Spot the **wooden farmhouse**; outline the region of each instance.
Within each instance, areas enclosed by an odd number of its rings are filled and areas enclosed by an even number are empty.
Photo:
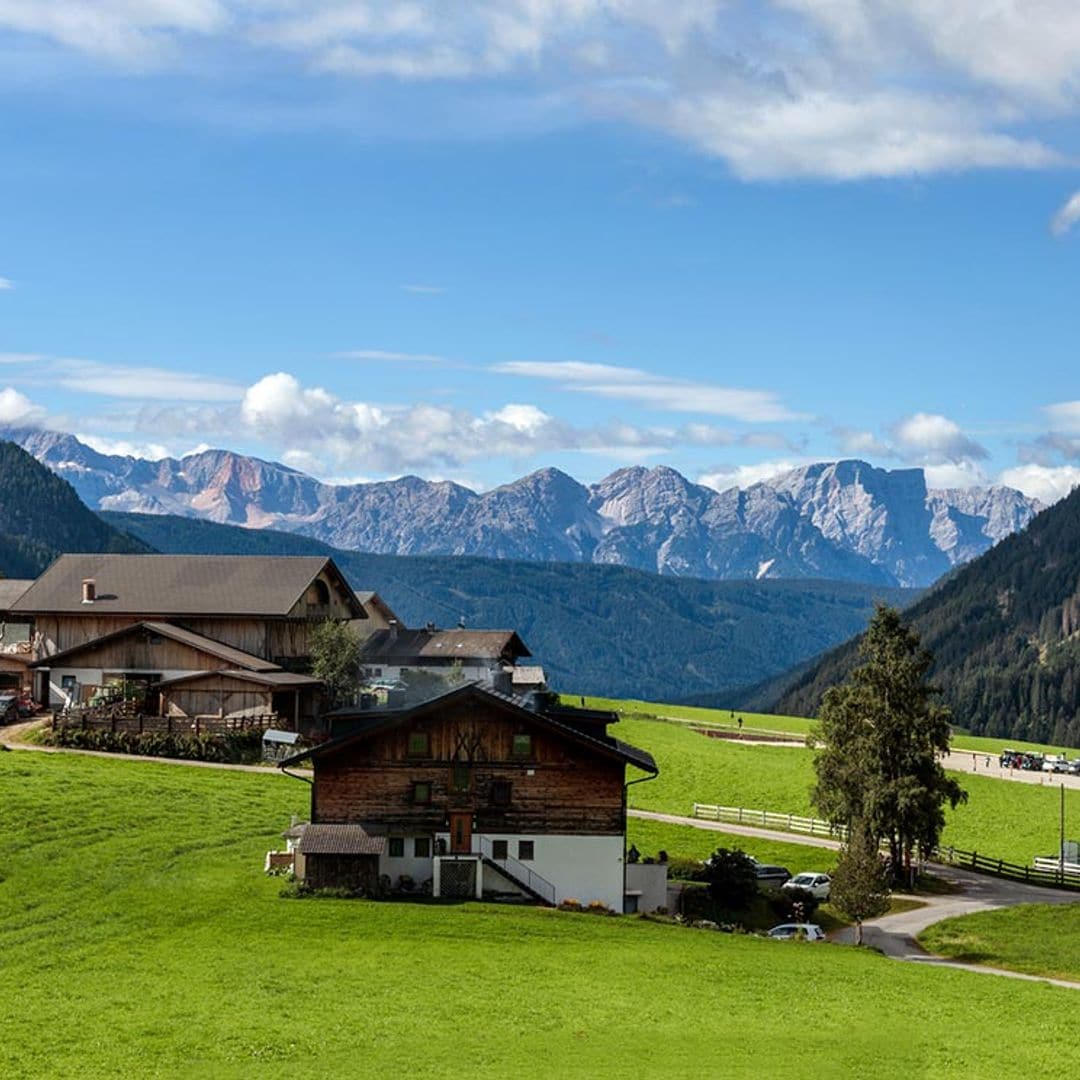
[[[33,659],[30,628],[25,619],[14,614],[11,609],[34,581],[24,579],[0,579],[0,692],[30,692],[32,680],[29,666]]]
[[[61,556],[11,604],[10,614],[33,625],[35,692],[38,700],[55,708],[84,703],[106,686],[122,686],[142,697],[145,712],[173,716],[235,716],[276,714],[293,725],[313,722],[319,710],[319,683],[309,675],[311,630],[328,618],[366,626],[370,615],[331,559],[323,557],[282,557],[76,554]]]
[[[408,709],[339,710],[332,715],[335,737],[283,761],[283,770],[310,763],[313,769],[311,822],[294,835],[297,874],[315,887],[343,886],[371,893],[385,886],[427,888],[437,897],[520,897],[555,905],[569,899],[601,902],[616,911],[653,909],[666,903],[666,867],[627,866],[625,848],[627,766],[641,779],[652,779],[659,772],[650,754],[614,739],[606,729],[618,719],[614,713],[543,706],[472,683]],[[649,883],[637,879],[643,871],[655,871]]]

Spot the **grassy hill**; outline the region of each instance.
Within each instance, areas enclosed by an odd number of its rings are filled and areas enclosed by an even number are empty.
[[[36,577],[59,554],[65,552],[143,552],[151,550],[149,546],[103,521],[83,504],[71,486],[12,442],[0,442],[0,573],[7,578]]]
[[[340,551],[294,534],[245,529],[176,517],[108,513],[103,519],[164,552],[231,554],[331,554],[356,588],[377,590],[411,625],[455,625],[462,616],[470,626],[517,628],[556,686],[621,696],[644,695],[674,700],[730,689],[778,673],[861,630],[876,599],[902,604],[911,599],[911,591],[844,583],[795,581],[719,582],[654,575],[619,566],[521,562],[464,557],[405,557]]]
[[[942,688],[956,723],[976,734],[1064,745],[1080,744],[1080,490],[1041,514],[1022,532],[1014,535],[957,572],[906,612],[937,661],[932,676]],[[813,716],[826,689],[842,680],[857,662],[855,640],[825,656],[775,697],[770,707],[782,712]]]
[[[0,1074],[12,1077],[307,1077],[388,1075],[506,1077],[857,1075],[861,1078],[1057,1076],[1071,1054],[1076,997],[1068,991],[887,960],[871,952],[695,931],[632,918],[608,918],[472,904],[444,906],[278,898],[280,883],[261,874],[262,857],[292,813],[306,811],[307,786],[280,776],[25,752],[0,754],[0,793],[7,828],[0,894],[0,943],[7,993],[0,995]],[[1023,1032],[1021,1052],[1001,1031]]]

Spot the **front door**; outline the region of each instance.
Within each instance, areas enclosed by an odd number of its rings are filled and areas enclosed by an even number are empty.
[[[472,827],[472,813],[461,813],[455,812],[450,814],[450,848],[451,854],[467,854],[471,852]]]

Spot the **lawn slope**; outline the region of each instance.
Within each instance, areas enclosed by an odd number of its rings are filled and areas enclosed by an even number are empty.
[[[837,946],[795,945],[689,930],[642,921],[470,904],[452,907],[278,898],[279,881],[261,876],[261,855],[291,812],[305,809],[307,786],[277,776],[18,751],[0,754],[0,795],[7,841],[0,885],[0,943],[6,992],[0,998],[0,1075],[7,1077],[232,1076],[693,1076],[1028,1077],[1058,1075],[1069,1053],[1077,998],[1069,991],[905,964]],[[1023,1056],[998,1036],[1002,1029],[1025,1031]]]

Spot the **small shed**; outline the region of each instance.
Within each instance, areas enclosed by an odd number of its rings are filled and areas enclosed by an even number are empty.
[[[300,737],[298,732],[270,728],[264,731],[262,741],[262,753],[264,761],[276,763],[291,755],[295,750]]]
[[[359,824],[323,823],[311,823],[305,827],[295,850],[300,857],[297,872],[312,888],[343,887],[359,894],[373,894],[378,889],[379,856],[386,851],[386,837],[369,835]]]

